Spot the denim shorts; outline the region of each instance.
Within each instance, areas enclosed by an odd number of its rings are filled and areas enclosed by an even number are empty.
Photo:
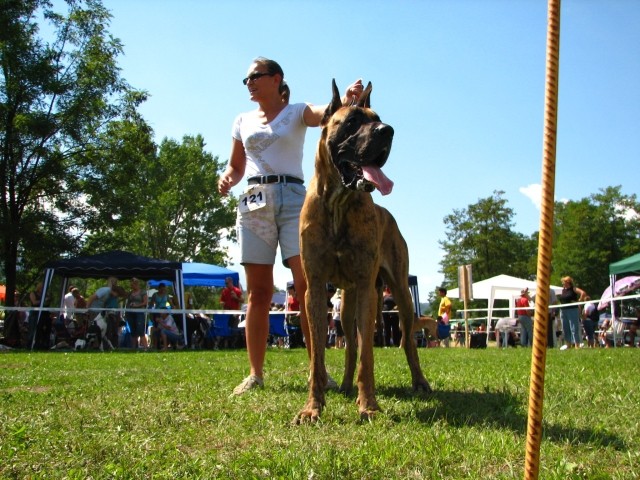
[[[274,264],[278,245],[280,246],[282,262],[287,267],[287,259],[300,254],[299,235],[299,220],[306,193],[305,185],[292,183],[275,183],[270,184],[251,186],[260,188],[267,198],[267,207],[244,213],[238,210],[236,226],[239,240],[241,257],[240,264]]]

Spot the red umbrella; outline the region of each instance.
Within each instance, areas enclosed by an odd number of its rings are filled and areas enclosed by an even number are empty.
[[[616,280],[615,285],[614,293],[613,297],[623,296],[630,292],[640,288],[640,276],[629,276]],[[611,285],[603,293],[598,306],[598,310],[602,310],[609,304],[612,297],[611,292]]]

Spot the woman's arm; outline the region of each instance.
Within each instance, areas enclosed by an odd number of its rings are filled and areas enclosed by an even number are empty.
[[[585,301],[587,295],[585,291],[581,289],[576,287],[575,290],[576,292],[579,296],[579,301]]]
[[[218,190],[221,195],[226,196],[231,188],[233,186],[238,184],[244,175],[246,164],[246,153],[243,145],[241,141],[234,138],[232,141],[231,153],[229,163],[224,173],[220,177],[218,184]]]
[[[308,105],[303,112],[303,117],[305,124],[309,127],[315,127],[319,126],[325,111],[328,105]],[[362,80],[358,79],[350,85],[347,88],[345,92],[345,98],[343,98],[343,104],[352,101],[357,101],[363,90]]]

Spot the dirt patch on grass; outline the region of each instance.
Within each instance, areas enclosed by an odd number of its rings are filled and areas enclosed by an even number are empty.
[[[12,387],[0,390],[1,391],[10,393],[14,393],[22,391],[27,391],[35,393],[45,393],[49,392],[52,388],[47,386],[15,386],[17,387]]]

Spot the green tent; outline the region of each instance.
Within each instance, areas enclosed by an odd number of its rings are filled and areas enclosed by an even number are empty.
[[[623,273],[640,272],[640,253],[639,253],[632,256],[617,262],[611,263],[609,267],[609,271],[610,275],[615,275]]]

